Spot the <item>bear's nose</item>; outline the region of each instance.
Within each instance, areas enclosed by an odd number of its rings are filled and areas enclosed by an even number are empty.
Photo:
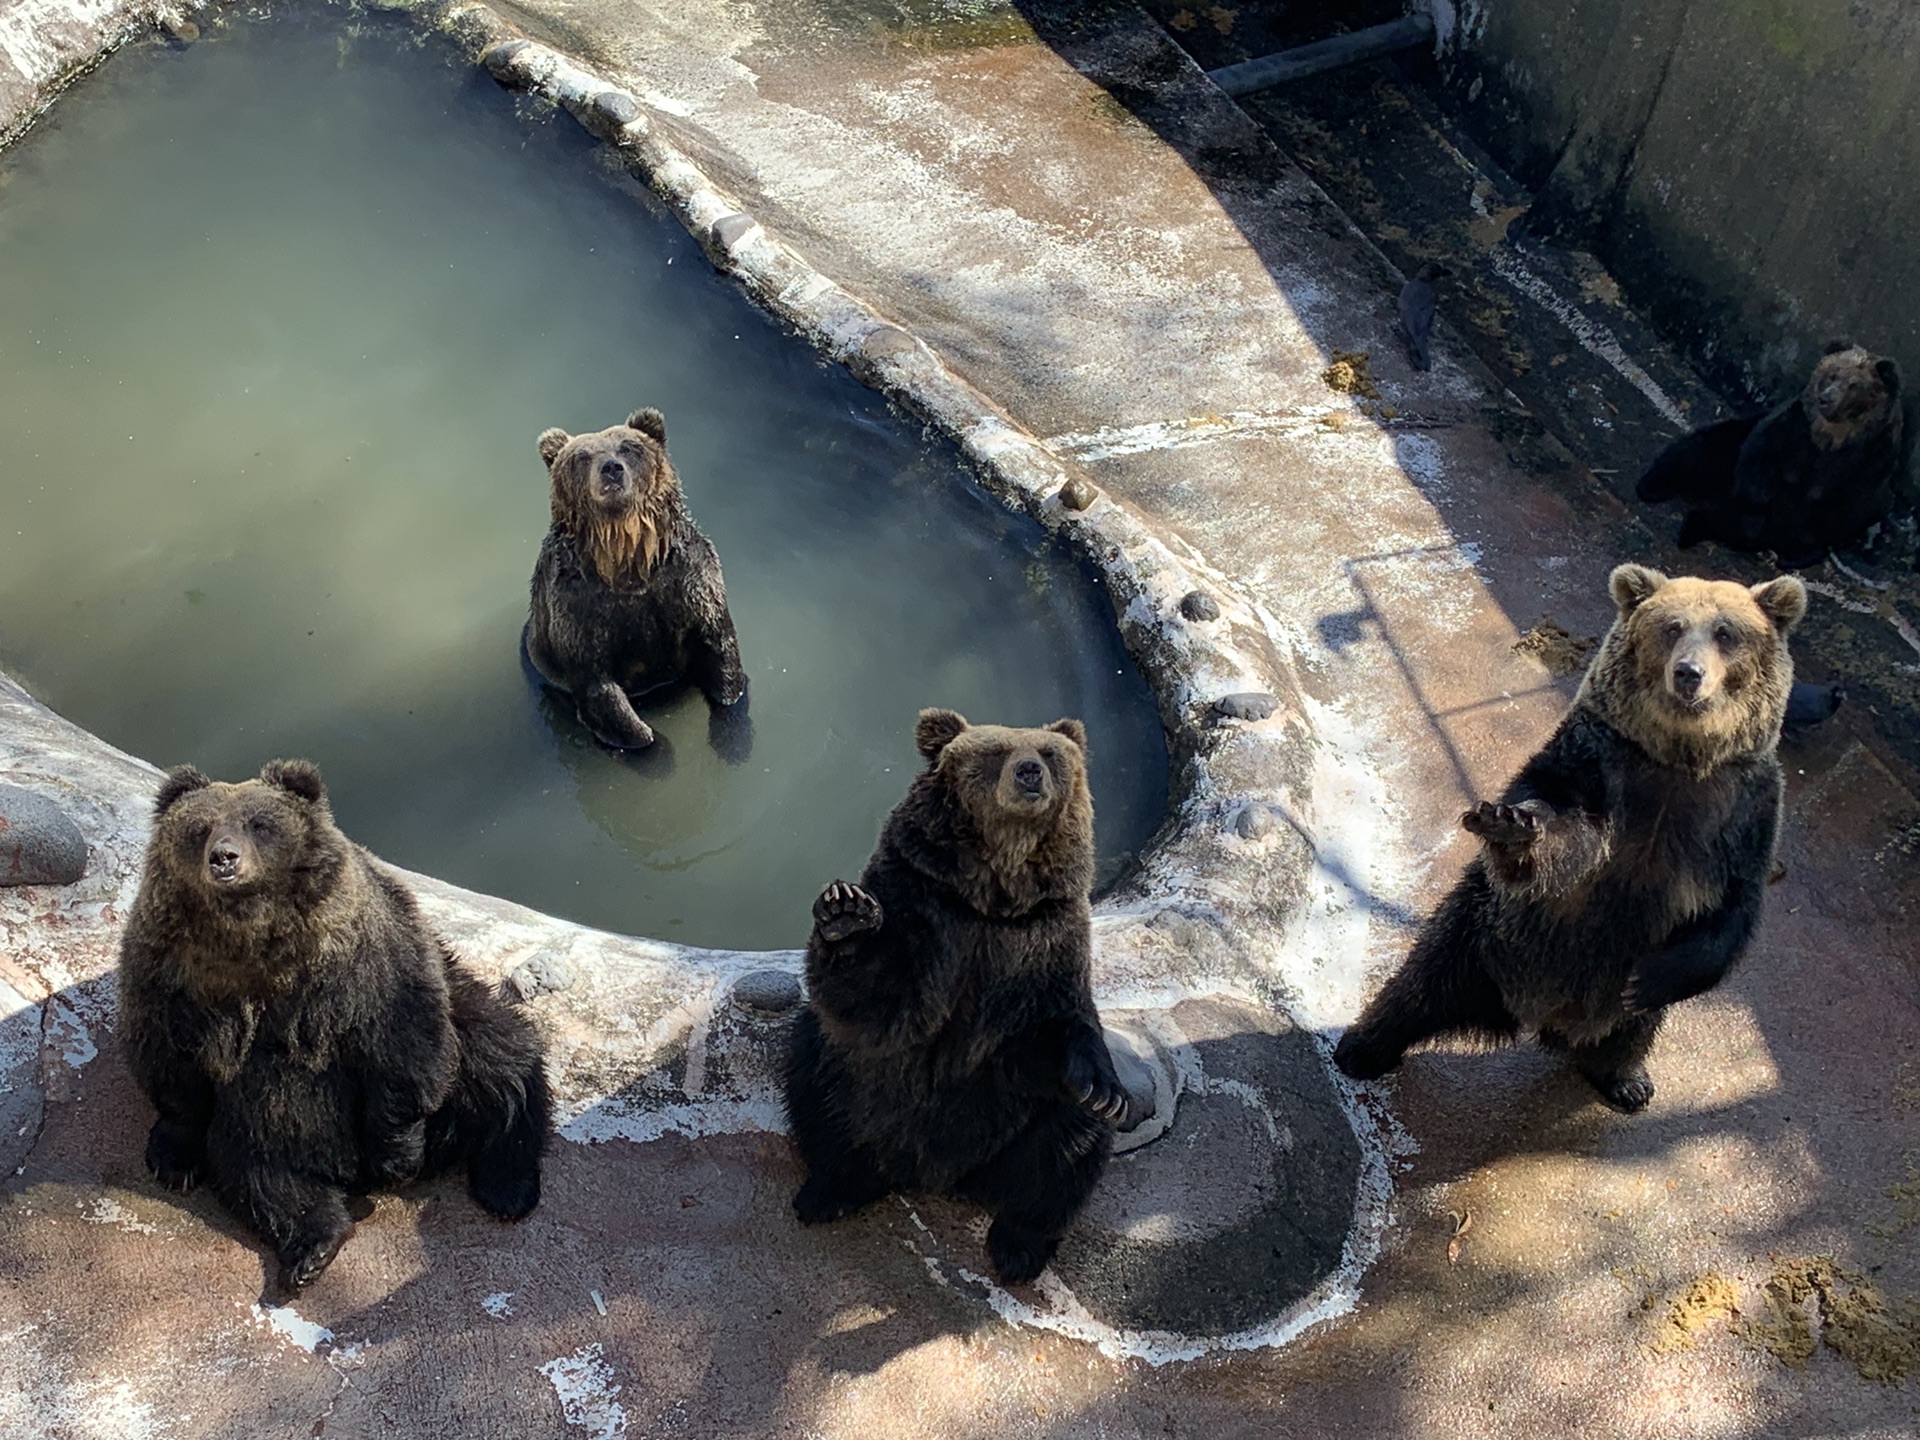
[[[209,847],[207,853],[207,864],[210,872],[217,881],[230,881],[237,877],[240,869],[241,853],[237,844],[230,839],[216,839]]]
[[[1699,663],[1689,660],[1678,660],[1673,667],[1673,683],[1676,690],[1683,698],[1691,698],[1698,693],[1705,679],[1705,670]]]
[[[1033,759],[1026,759],[1017,763],[1014,769],[1014,775],[1017,782],[1027,791],[1038,791],[1041,787],[1045,774],[1044,766],[1038,761]]]

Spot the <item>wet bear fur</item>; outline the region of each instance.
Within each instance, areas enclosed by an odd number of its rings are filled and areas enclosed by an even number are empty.
[[[349,1206],[369,1193],[465,1165],[473,1199],[502,1220],[521,1219],[537,1205],[550,1102],[540,1040],[532,1023],[463,967],[428,933],[406,888],[334,825],[319,772],[305,761],[276,761],[246,783],[214,783],[189,766],[170,771],[159,791],[144,873],[121,947],[119,1030],[141,1088],[159,1113],[147,1144],[146,1164],[163,1183],[183,1191],[204,1178],[225,1205],[275,1246],[283,1290],[296,1292],[322,1272],[354,1229]]]
[[[1786,637],[1806,611],[1806,591],[1794,576],[1754,586],[1667,576],[1627,564],[1610,577],[1618,615],[1561,725],[1495,803],[1480,803],[1461,818],[1482,849],[1419,934],[1410,956],[1340,1040],[1334,1060],[1353,1079],[1372,1080],[1397,1067],[1406,1049],[1431,1037],[1459,1033],[1498,1043],[1530,1030],[1548,1047],[1564,1051],[1607,1103],[1625,1112],[1641,1110],[1654,1094],[1644,1063],[1666,1007],[1715,987],[1742,955],[1755,932],[1771,867],[1782,794],[1776,748],[1793,678]]]
[[[1802,393],[1768,414],[1721,421],[1680,439],[1657,457],[1636,486],[1638,497],[1651,503],[1681,498],[1690,504],[1678,539],[1682,549],[1710,540],[1744,552],[1772,551],[1787,568],[1816,562],[1830,549],[1857,542],[1893,508],[1905,450],[1901,377],[1897,364],[1843,340],[1831,342]]]
[[[582,722],[599,741],[616,750],[641,750],[655,743],[655,733],[635,711],[629,697],[673,682],[690,681],[708,698],[715,746],[731,758],[742,758],[747,685],[716,550],[691,517],[667,451],[665,421],[658,410],[640,408],[622,425],[575,437],[555,428],[541,433],[537,449],[549,472],[551,523],[536,564],[524,642],[527,658],[545,683],[571,697]]]
[[[837,1220],[890,1192],[939,1192],[976,1202],[995,1213],[986,1243],[995,1271],[1008,1284],[1029,1282],[1042,1271],[1100,1175],[1128,1102],[1114,1071],[1090,992],[1090,886],[1095,858],[1084,727],[1075,719],[1032,730],[972,725],[952,711],[927,710],[919,717],[915,738],[927,765],[889,818],[858,886],[836,881],[817,899],[806,961],[810,997],[793,1030],[786,1082],[787,1114],[808,1175],[793,1204],[803,1223]]]

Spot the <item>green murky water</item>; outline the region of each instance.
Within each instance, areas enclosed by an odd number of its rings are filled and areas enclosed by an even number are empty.
[[[343,827],[391,861],[596,925],[717,946],[799,945],[817,886],[857,870],[916,765],[910,726],[923,704],[1016,725],[1079,714],[1089,723],[1104,866],[1143,845],[1165,808],[1167,754],[1147,689],[1124,655],[1103,596],[1083,569],[958,477],[956,461],[738,295],[564,116],[545,116],[402,27],[306,9],[215,27],[191,50],[135,47],[111,59],[0,160],[0,664],[62,713],[136,755],[238,778],[276,755],[308,755],[324,768]],[[753,752],[736,766],[713,754],[697,695],[641,707],[667,745],[639,765],[603,753],[526,683],[515,648],[548,504],[535,434],[612,425],[638,403],[661,407],[692,508],[720,550],[752,685]]]

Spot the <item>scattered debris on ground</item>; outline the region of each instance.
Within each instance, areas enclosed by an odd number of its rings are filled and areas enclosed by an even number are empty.
[[[1512,648],[1514,653],[1539,660],[1555,678],[1581,672],[1599,643],[1599,637],[1575,637],[1549,615],[1543,615],[1539,621],[1516,641]]]
[[[1692,1281],[1669,1302],[1649,1348],[1658,1354],[1691,1350],[1699,1333],[1725,1320],[1731,1333],[1752,1347],[1763,1350],[1791,1368],[1805,1368],[1821,1344],[1852,1364],[1863,1380],[1895,1385],[1920,1368],[1920,1299],[1888,1296],[1872,1278],[1844,1267],[1831,1255],[1773,1256],[1774,1269],[1760,1285],[1758,1302],[1743,1309],[1735,1283],[1716,1269]],[[1641,1301],[1644,1309],[1657,1308],[1660,1292],[1652,1292]]]
[[[1665,1314],[1658,1323],[1655,1337],[1650,1348],[1657,1353],[1672,1353],[1693,1348],[1697,1334],[1723,1319],[1729,1321],[1739,1314],[1737,1290],[1730,1279],[1716,1269],[1700,1276],[1671,1301]],[[1647,1297],[1643,1304],[1649,1307],[1659,1299],[1656,1293]]]
[[[1355,395],[1378,402],[1381,396],[1370,370],[1370,357],[1368,351],[1334,352],[1328,366],[1322,373],[1321,379],[1331,389],[1342,394]]]

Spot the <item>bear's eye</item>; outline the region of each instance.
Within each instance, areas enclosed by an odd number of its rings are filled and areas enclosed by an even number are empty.
[[[1670,641],[1678,640],[1685,630],[1684,624],[1677,619],[1669,619],[1663,627],[1663,634]]]
[[[1713,637],[1717,643],[1723,646],[1730,646],[1735,640],[1734,632],[1729,625],[1722,623],[1716,625],[1713,632]]]
[[[264,816],[254,816],[248,820],[247,828],[250,834],[263,837],[273,834],[274,829],[272,822]]]

